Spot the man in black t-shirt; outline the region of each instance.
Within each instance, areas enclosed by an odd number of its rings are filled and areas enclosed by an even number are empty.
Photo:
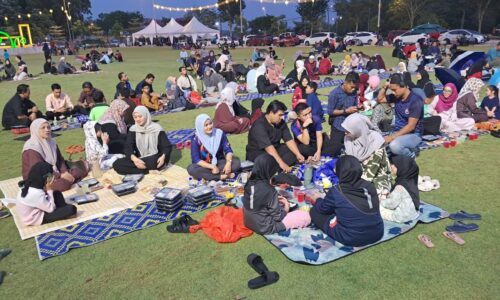
[[[24,84],[18,85],[16,94],[7,102],[4,108],[2,118],[2,124],[5,129],[10,129],[14,126],[24,126],[28,127],[31,123],[31,122],[37,118],[42,118],[43,114],[39,111],[35,104],[30,99],[30,90],[28,85]]]
[[[300,152],[286,124],[282,119],[287,108],[281,101],[273,100],[266,109],[266,114],[259,117],[252,126],[248,136],[248,144],[246,147],[246,160],[254,161],[259,155],[267,153],[275,159],[277,166],[286,172],[291,172],[291,166],[297,162],[304,163],[304,157]],[[282,139],[285,143],[281,143]]]

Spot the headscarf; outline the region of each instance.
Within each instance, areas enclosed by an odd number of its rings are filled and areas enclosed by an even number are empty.
[[[372,90],[373,90],[377,89],[380,84],[380,77],[377,75],[371,75],[368,80],[367,82]]]
[[[252,100],[251,106],[252,110],[252,116],[254,115],[257,110],[258,109],[262,109],[263,104],[265,103],[264,99],[260,98],[255,98],[257,99]]]
[[[458,93],[456,87],[453,83],[448,83],[443,87],[445,88],[449,87],[452,91],[452,93],[447,97],[444,96],[444,93],[441,93],[438,98],[438,101],[436,105],[435,110],[439,113],[446,111],[453,107],[454,104],[458,98]]]
[[[366,214],[374,214],[379,213],[379,201],[376,189],[373,184],[361,178],[363,171],[361,164],[357,158],[349,155],[346,155],[339,158],[335,167],[335,172],[339,179],[339,186],[342,193],[347,199],[352,204],[361,211]]]
[[[276,162],[274,158],[268,154],[262,154],[255,159],[250,177],[244,188],[244,197],[243,202],[246,209],[255,210],[260,210],[266,207],[269,202],[274,198],[277,197],[277,191],[270,183],[271,178],[278,170]]]
[[[410,195],[413,201],[415,207],[418,212],[420,202],[418,186],[418,182],[419,168],[414,158],[406,157],[408,156],[398,155],[393,158],[393,163],[397,169],[397,176],[395,184],[393,187],[393,191],[398,184],[404,187]]]
[[[206,87],[213,87],[218,85],[218,83],[224,81],[224,79],[221,75],[217,73],[211,68],[206,67],[203,78],[203,82]],[[207,74],[208,72],[209,74],[209,75]]]
[[[210,136],[204,130],[206,120],[212,120],[207,114],[201,114],[196,117],[195,123],[195,127],[196,135],[201,142],[204,147],[212,156],[212,165],[217,165],[217,153],[219,149],[223,134],[223,131],[214,127]]]
[[[476,99],[476,102],[479,98],[479,92],[480,90],[484,85],[483,81],[479,79],[475,78],[471,78],[466,81],[464,85],[460,91],[458,98],[460,98],[468,93],[473,93],[473,94]]]
[[[111,104],[108,109],[101,117],[98,122],[101,125],[110,123],[117,125],[118,131],[122,134],[127,134],[127,126],[124,120],[123,114],[130,106],[124,101],[120,99],[116,99],[111,102]]]
[[[380,69],[381,69],[385,70],[386,68],[385,63],[382,57],[380,56],[382,55],[376,54],[375,57],[376,57],[379,68]]]
[[[33,150],[39,153],[44,159],[48,163],[53,166],[54,170],[56,170],[57,158],[57,145],[50,135],[47,139],[41,138],[39,132],[40,128],[43,124],[48,123],[47,120],[39,118],[33,121],[30,126],[30,137],[26,143],[24,144],[22,152],[29,150]]]
[[[149,110],[144,106],[138,106],[134,109],[133,113],[138,113],[142,115],[145,120],[144,124],[142,126],[135,124],[130,128],[130,132],[136,132],[136,145],[142,157],[147,157],[158,153],[158,133],[163,131],[163,128],[159,124],[152,122],[151,116]]]
[[[48,175],[53,174],[53,170],[52,166],[48,163],[44,161],[41,161],[32,166],[29,172],[27,180],[21,183],[23,184],[21,193],[21,197],[25,198],[27,194],[30,187],[41,190],[45,187]]]
[[[350,65],[351,60],[351,56],[347,54],[346,54],[344,58],[345,64],[346,65]]]
[[[358,96],[362,98],[364,101],[364,95],[369,77],[369,75],[365,73],[361,73],[359,77],[358,94]]]
[[[417,52],[416,51],[412,51],[410,54],[410,59],[415,59],[416,61],[417,57]]]
[[[234,113],[233,105],[235,101],[235,91],[230,87],[226,86],[221,92],[221,101],[216,105],[216,109],[221,105],[224,103],[227,105],[232,116],[235,116],[235,111]]]
[[[354,52],[352,55],[351,53],[351,59],[350,63],[352,67],[358,67],[360,59],[359,60],[358,54],[357,56]]]
[[[303,51],[296,51],[295,54],[295,60],[297,60],[302,57],[303,53]]]
[[[428,82],[430,82],[429,74],[428,73],[425,69],[422,68],[417,70],[417,72],[421,75],[421,79],[417,81],[416,85],[417,85],[418,88],[422,88],[423,89]]]
[[[221,70],[225,69],[226,65],[226,61],[230,60],[229,59],[228,55],[222,54],[216,62],[216,63],[220,63],[221,67]]]
[[[399,62],[398,65],[398,71],[396,72],[400,73],[407,72],[406,64],[403,62]]]
[[[411,77],[411,73],[406,71],[404,73],[403,71],[403,76],[404,82],[407,87],[411,89],[416,88],[416,86],[413,82]]]
[[[297,73],[297,77],[299,81],[300,80],[304,71],[305,71],[304,61],[302,60],[297,60],[295,63]]]
[[[344,140],[346,149],[346,153],[355,157],[361,162],[370,157],[373,153],[381,148],[384,143],[384,139],[380,133],[374,130],[374,127],[368,118],[358,113],[355,113],[348,116],[343,122],[341,126],[350,133],[350,136],[345,135]]]

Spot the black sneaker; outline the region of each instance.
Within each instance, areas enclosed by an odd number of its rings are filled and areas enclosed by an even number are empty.
[[[9,255],[12,251],[11,249],[7,248],[3,249],[0,249],[0,260],[1,260],[5,257]]]
[[[10,216],[11,215],[9,211],[5,210],[0,210],[0,219],[2,219]]]

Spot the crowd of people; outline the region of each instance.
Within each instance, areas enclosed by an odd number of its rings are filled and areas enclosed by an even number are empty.
[[[152,113],[196,106],[198,96],[216,104],[213,118],[205,114],[199,114],[194,122],[195,133],[191,141],[191,164],[186,168],[191,177],[208,181],[231,179],[239,172],[241,163],[235,154],[227,136],[249,132],[244,159],[255,163],[244,190],[243,205],[245,225],[259,234],[269,234],[292,228],[300,228],[313,223],[337,241],[350,246],[363,246],[379,240],[383,234],[383,220],[405,222],[417,219],[420,202],[417,184],[419,172],[415,159],[423,135],[471,129],[478,122],[495,122],[499,119],[500,107],[497,86],[488,86],[487,95],[478,107],[479,92],[484,82],[471,75],[461,88],[451,83],[446,84],[441,95],[436,93],[425,65],[417,66],[417,83],[413,83],[409,71],[396,70],[385,83],[378,77],[381,71],[389,72],[380,56],[367,57],[361,53],[347,56],[338,67],[320,63],[329,56],[325,52],[318,64],[314,55],[297,55],[293,69],[287,76],[283,76],[284,61],[275,63],[276,53],[267,51],[260,66],[255,58],[250,68],[233,63],[228,48],[219,57],[203,48],[189,54],[181,50],[179,76],[167,78],[165,88],[159,92],[152,89],[156,77],[150,73],[133,88],[125,72],[120,72],[113,101],[106,100],[105,94],[90,82],[84,82],[78,99],[74,104],[58,83],[53,83],[45,101],[45,116],[30,98],[29,85],[19,84],[15,94],[4,107],[2,122],[4,128],[29,127],[31,135],[22,150],[22,167],[23,187],[18,197],[18,211],[25,225],[38,225],[66,218],[76,213],[76,207],[65,203],[61,193],[85,177],[95,164],[104,169],[112,168],[119,174],[143,174],[162,169],[169,164],[173,148],[163,128],[152,120]],[[311,194],[313,206],[310,212],[291,209],[287,200],[277,192],[270,180],[279,172],[289,173],[297,163],[319,163],[322,156],[338,158],[334,171],[340,182],[325,194]],[[71,166],[64,159],[51,134],[51,121],[64,119],[76,115],[87,115],[89,120],[84,124],[86,163]],[[241,88],[238,79],[246,80],[246,91],[270,94],[286,87],[294,90],[290,109],[281,101],[271,100],[264,109],[264,101],[261,97],[252,101],[251,112],[235,99]],[[345,74],[344,82],[329,93],[326,112],[317,94],[319,76],[333,73]],[[195,76],[203,81],[199,90]],[[325,126],[330,126],[329,134],[325,132]]]

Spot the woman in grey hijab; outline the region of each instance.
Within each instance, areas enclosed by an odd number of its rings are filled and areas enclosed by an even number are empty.
[[[130,129],[127,138],[124,151],[125,157],[114,162],[113,167],[116,172],[123,175],[130,174],[147,174],[151,170],[157,170],[162,168],[168,164],[170,157],[172,146],[163,129],[159,124],[152,122],[150,113],[146,107],[142,106],[137,106],[134,110],[133,115],[135,123]]]

